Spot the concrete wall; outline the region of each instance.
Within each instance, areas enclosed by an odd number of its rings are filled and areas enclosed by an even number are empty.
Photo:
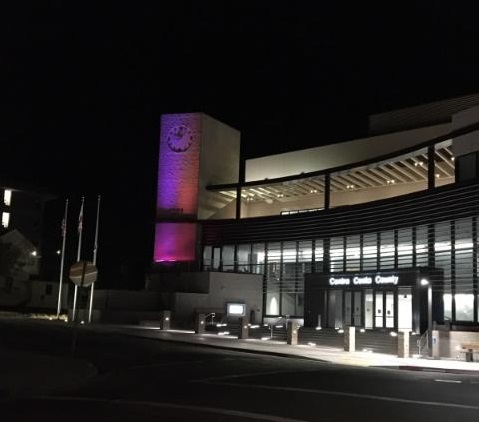
[[[110,290],[95,290],[94,307],[95,309],[104,310],[106,309],[111,310],[146,311],[158,311],[162,309],[162,306],[165,300],[160,292],[144,291],[111,290]]]
[[[182,325],[193,324],[195,312],[202,312],[206,313],[213,312],[225,312],[226,302],[243,302],[247,304],[248,317],[253,309],[255,322],[260,324],[262,315],[263,288],[261,275],[212,272],[206,272],[209,276],[209,292],[201,294],[197,293],[186,293],[180,292],[175,294],[174,305],[174,309],[172,309],[172,318],[174,322],[178,322],[183,321]]]
[[[252,159],[246,161],[246,181],[262,180],[295,175],[351,164],[397,151],[410,147],[448,133],[451,127],[449,123],[434,126],[400,132],[390,134],[355,140],[330,145]]]
[[[433,330],[433,357],[454,358],[465,360],[464,354],[459,351],[464,343],[473,343],[479,345],[479,332],[459,331],[451,331]],[[476,352],[474,360],[479,361]]]
[[[240,132],[215,119],[205,114],[201,114],[201,141],[200,164],[198,208],[198,219],[221,218],[233,218],[235,215],[235,206],[228,206],[228,201],[223,199],[215,193],[206,191],[205,187],[210,184],[219,184],[234,183],[238,182],[240,157]],[[228,208],[223,210],[224,206]]]
[[[479,150],[479,131],[475,131],[466,135],[460,136],[453,139],[453,152],[456,157],[468,154]],[[479,123],[479,106],[477,106],[453,115],[452,124],[453,130],[461,129],[471,125]]]

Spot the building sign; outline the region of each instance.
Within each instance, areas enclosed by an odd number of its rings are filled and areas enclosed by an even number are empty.
[[[395,275],[390,275],[386,276],[377,274],[375,277],[369,276],[339,277],[329,277],[329,285],[334,286],[357,285],[397,285],[399,281],[399,276]]]

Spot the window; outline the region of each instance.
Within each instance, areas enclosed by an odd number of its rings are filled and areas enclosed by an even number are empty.
[[[233,245],[225,245],[224,247],[223,245],[222,256],[222,270],[225,271],[230,272],[234,271],[234,251],[235,249]]]
[[[2,215],[2,225],[4,228],[8,228],[10,219],[10,213],[8,212],[3,212]]]
[[[395,253],[394,238],[394,233],[392,230],[385,232],[381,232],[380,239],[381,244],[380,249],[380,269],[394,269],[394,257]]]
[[[340,237],[331,238],[330,243],[330,258],[331,272],[340,272],[344,271],[344,238]]]
[[[11,204],[12,191],[7,189],[4,192],[4,203],[6,206],[10,206]]]
[[[456,294],[454,300],[455,298],[456,314],[456,321],[474,321],[474,311],[473,313],[474,306],[474,294]]]
[[[248,273],[251,272],[250,262],[251,252],[251,245],[247,244],[241,244],[243,245],[238,245],[237,250],[237,252],[238,272],[244,272]]]
[[[355,236],[348,236],[346,240],[347,247],[346,252],[346,271],[360,271],[360,235]]]
[[[212,247],[210,246],[205,246],[203,252],[203,269],[206,270],[210,270],[212,267]]]
[[[412,241],[412,229],[408,228],[406,229],[402,229],[398,230],[398,267],[403,268],[412,267],[413,250]]]
[[[371,233],[363,235],[363,270],[377,270],[377,233]]]

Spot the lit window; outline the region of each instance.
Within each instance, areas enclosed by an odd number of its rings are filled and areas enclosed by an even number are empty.
[[[11,204],[12,191],[10,190],[5,190],[4,193],[4,203],[6,206],[10,206]]]
[[[3,212],[2,215],[2,225],[4,228],[8,228],[9,225],[10,213],[6,212]]]

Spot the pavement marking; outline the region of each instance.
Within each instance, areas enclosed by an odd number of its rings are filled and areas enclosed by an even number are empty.
[[[197,411],[231,416],[247,418],[264,421],[275,422],[307,422],[309,421],[266,414],[257,413],[219,408],[190,405],[184,405],[169,403],[128,400],[92,398],[84,397],[73,397],[51,396],[33,396],[32,399],[36,399],[58,401],[97,402],[95,403],[116,404],[134,406],[144,406],[162,408],[169,408],[173,409]]]
[[[459,380],[457,380],[441,379],[434,379],[435,382],[452,383],[454,383],[459,384],[463,382]]]
[[[276,390],[277,391],[298,392],[325,395],[332,395],[382,401],[395,402],[408,404],[443,407],[450,407],[454,408],[479,410],[479,406],[451,403],[417,400],[383,396],[379,396],[367,394],[334,391],[292,387],[273,386],[256,384],[244,384],[229,382],[213,382],[207,381],[204,383],[236,387],[264,389]]]

